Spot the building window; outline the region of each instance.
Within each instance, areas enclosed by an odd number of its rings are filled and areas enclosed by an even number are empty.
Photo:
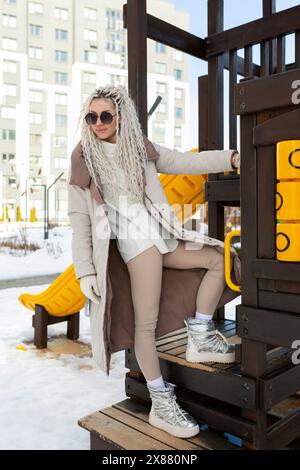
[[[5,60],[3,62],[3,71],[7,73],[17,73],[17,63],[15,61]]]
[[[32,102],[37,102],[41,103],[43,100],[43,95],[42,91],[36,90],[29,90],[29,101]]]
[[[3,87],[3,95],[8,96],[16,96],[17,94],[17,90],[16,85],[9,84],[5,84],[4,82]]]
[[[12,188],[16,188],[16,177],[13,176],[9,176],[8,179],[8,185]]]
[[[88,83],[95,84],[96,82],[96,74],[91,72],[84,72],[83,75],[83,81],[84,83]]]
[[[84,40],[90,41],[92,42],[96,42],[97,40],[97,31],[88,29],[84,29]]]
[[[42,135],[40,134],[30,134],[30,144],[33,145],[41,145],[42,143]]]
[[[161,134],[163,133],[164,135],[165,131],[165,123],[163,122],[155,121],[154,124],[154,131]]]
[[[11,141],[15,141],[15,130],[7,129],[2,129],[2,140]]]
[[[41,113],[29,113],[29,120],[30,124],[34,124],[38,125],[42,124],[42,117],[43,117]]]
[[[106,50],[110,52],[117,53],[125,53],[125,46],[122,42],[120,33],[116,33],[112,32],[108,33],[106,45]]]
[[[178,61],[182,61],[183,59],[183,52],[178,50],[174,50],[173,54],[174,60]]]
[[[41,166],[42,162],[42,157],[39,155],[30,155],[29,158],[29,165],[32,166]]]
[[[112,86],[116,86],[121,85],[126,86],[127,84],[127,76],[114,74],[108,74],[107,73],[109,82]]]
[[[57,19],[64,20],[64,21],[68,20],[68,10],[63,8],[56,7],[55,10],[55,18]]]
[[[181,119],[183,116],[183,109],[179,107],[175,107],[175,117],[179,119]]]
[[[5,119],[16,119],[16,109],[17,108],[13,107],[2,106],[1,111],[1,117]]]
[[[68,160],[65,158],[55,158],[54,164],[56,169],[57,168],[63,169],[67,168],[68,164]]]
[[[43,71],[38,69],[29,69],[28,72],[28,76],[29,80],[43,81]]]
[[[55,29],[55,39],[59,41],[67,41],[68,39],[68,31],[66,30],[59,29]]]
[[[33,14],[37,14],[42,15],[43,13],[43,4],[35,2],[29,2],[29,13]]]
[[[67,137],[63,136],[55,136],[54,139],[54,146],[57,147],[66,147],[67,145]]]
[[[14,52],[17,48],[17,43],[16,39],[12,38],[4,37],[2,39],[2,48],[8,50],[14,50]]]
[[[86,50],[84,52],[84,61],[87,62],[92,63],[96,63],[97,59],[97,54],[95,52]]]
[[[68,103],[68,98],[67,94],[63,93],[55,93],[55,104],[60,105],[67,105]]]
[[[166,83],[158,82],[156,84],[156,89],[157,93],[161,93],[165,94],[167,91],[167,87]]]
[[[29,57],[35,59],[42,59],[43,57],[43,49],[39,47],[29,47]]]
[[[64,72],[55,72],[55,83],[60,84],[67,84],[68,78],[68,74]]]
[[[91,8],[85,7],[84,8],[84,18],[90,20],[97,20],[97,10]]]
[[[182,128],[180,127],[175,127],[175,137],[181,137],[182,135]]]
[[[57,126],[63,126],[63,127],[67,126],[67,115],[56,114],[55,117],[55,121]]]
[[[166,74],[167,68],[166,64],[165,63],[155,62],[155,72],[157,73]]]
[[[177,80],[181,80],[183,77],[183,71],[180,69],[174,69],[174,78]]]
[[[158,53],[166,53],[166,45],[158,42],[155,42],[155,52]]]
[[[3,153],[2,156],[2,160],[6,162],[14,161],[15,159],[15,154],[9,153]]]
[[[113,30],[119,30],[123,29],[123,16],[121,10],[117,10],[107,9],[106,12],[106,29]]]
[[[157,108],[157,112],[160,113],[166,113],[166,103],[162,102],[161,102]]]
[[[16,16],[14,15],[7,14],[3,14],[2,17],[2,25],[8,27],[16,28]]]
[[[58,62],[63,63],[67,63],[68,59],[68,53],[67,51],[55,50],[55,61]]]
[[[181,89],[175,88],[175,98],[178,99],[183,99],[183,90]]]
[[[42,26],[33,24],[31,24],[29,25],[30,33],[31,35],[37,37],[41,37],[42,35],[42,30],[43,30]]]

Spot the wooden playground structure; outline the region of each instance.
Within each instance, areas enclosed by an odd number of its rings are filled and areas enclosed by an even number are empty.
[[[90,431],[92,449],[155,449],[228,448],[233,445],[220,438],[223,432],[235,436],[241,448],[264,449],[282,449],[300,437],[300,365],[293,362],[291,358],[293,341],[300,339],[300,258],[292,262],[278,260],[276,250],[276,148],[277,142],[300,139],[300,102],[292,103],[292,94],[300,74],[300,5],[277,13],[275,0],[262,0],[263,18],[224,31],[224,0],[208,0],[208,36],[204,40],[146,13],[146,0],[129,0],[124,7],[124,24],[128,31],[128,87],[135,100],[144,132],[147,133],[147,37],[206,61],[208,65],[208,74],[198,78],[199,102],[199,149],[223,149],[224,119],[229,119],[229,148],[237,148],[237,116],[240,115],[240,137],[241,173],[210,174],[204,191],[208,206],[209,235],[224,240],[224,206],[241,207],[241,241],[242,279],[241,303],[237,308],[237,322],[224,320],[224,307],[215,312],[219,328],[228,337],[239,338],[235,364],[192,364],[185,361],[184,355],[187,339],[183,328],[156,341],[163,377],[177,385],[179,402],[199,421],[220,432],[213,437],[203,432],[192,439],[178,440],[146,424],[150,400],[145,381],[132,350],[126,350],[126,366],[129,370],[125,383],[128,399],[80,420],[79,424]],[[295,33],[295,63],[285,64],[286,35]],[[224,116],[224,68],[229,71],[229,117]],[[260,65],[253,62],[253,47],[258,44],[260,48]],[[244,58],[237,55],[240,49],[244,49]],[[243,77],[238,84],[238,75]]]
[[[156,339],[162,374],[166,380],[175,384],[179,403],[202,424],[209,426],[192,439],[178,439],[149,425],[147,417],[150,409],[150,399],[145,380],[132,349],[125,350],[125,365],[129,370],[125,380],[126,400],[80,419],[78,424],[90,432],[91,449],[239,449],[243,448],[264,449],[299,448],[300,426],[300,361],[295,360],[294,342],[300,341],[300,246],[293,258],[283,257],[293,240],[284,233],[284,223],[293,224],[293,234],[300,239],[300,220],[277,220],[283,199],[278,189],[278,154],[284,155],[277,144],[289,141],[294,150],[287,155],[293,174],[285,181],[300,182],[300,91],[298,100],[293,98],[300,76],[300,5],[276,13],[276,0],[262,0],[263,18],[224,31],[224,0],[208,0],[208,36],[203,39],[146,13],[146,0],[128,0],[123,8],[124,24],[128,32],[128,88],[135,101],[143,131],[147,136],[147,39],[151,39],[208,62],[208,74],[198,77],[199,105],[199,150],[223,149],[225,119],[229,121],[229,149],[238,148],[238,116],[240,116],[240,138],[241,172],[209,174],[205,186],[205,199],[208,204],[208,218],[209,236],[224,240],[224,207],[236,207],[241,209],[241,251],[242,269],[241,302],[236,309],[236,321],[224,319],[224,306],[216,311],[215,318],[219,330],[231,341],[236,343],[236,362],[232,364],[212,364],[190,363],[185,360],[187,333],[185,327]],[[68,338],[77,339],[79,332],[79,312],[84,304],[84,296],[78,293],[78,284],[72,266],[48,290],[38,297],[23,295],[20,301],[34,311],[35,345],[40,348],[47,347],[47,325],[68,320]],[[285,64],[286,36],[295,33],[295,63]],[[224,114],[224,68],[229,72],[229,117]],[[257,44],[260,49],[260,65],[253,62],[253,48]],[[288,239],[287,247],[279,250],[278,235]],[[297,185],[289,204],[289,209],[297,205]],[[59,299],[52,296],[64,282],[65,289]],[[73,301],[72,308],[66,311],[66,304]],[[243,58],[237,54],[242,48],[244,52]]]

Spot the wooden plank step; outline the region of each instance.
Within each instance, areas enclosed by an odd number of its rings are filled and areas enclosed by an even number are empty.
[[[200,432],[198,435],[188,439],[178,438],[149,424],[148,419],[151,405],[138,402],[130,398],[80,419],[77,423],[91,433],[92,448],[103,449],[144,450],[202,450],[206,449],[239,450],[240,448],[232,444],[220,434],[209,429]]]

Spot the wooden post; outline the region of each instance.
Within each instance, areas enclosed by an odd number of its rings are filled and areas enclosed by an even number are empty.
[[[36,304],[35,307],[35,313],[33,318],[34,332],[34,345],[39,349],[46,348],[47,346],[47,332],[48,318],[48,314],[46,310],[43,306]]]
[[[142,129],[145,135],[148,135],[147,114],[147,28],[146,5],[146,0],[128,0],[127,2],[128,8],[127,13],[127,31],[128,51],[130,51],[128,55],[128,89],[131,96],[135,103]]]
[[[80,315],[80,312],[77,312],[77,313],[70,315],[67,321],[67,338],[71,339],[73,340],[78,339],[79,335]]]

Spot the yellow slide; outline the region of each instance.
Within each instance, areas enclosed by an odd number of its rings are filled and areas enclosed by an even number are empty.
[[[79,312],[84,306],[86,298],[85,297],[80,289],[80,284],[75,276],[74,265],[72,264],[61,274],[57,278],[45,291],[39,294],[22,294],[17,298],[25,307],[31,310],[35,310],[35,305],[38,304],[43,306],[51,316],[61,316],[68,315]]]
[[[74,265],[72,264],[43,292],[37,295],[29,294],[21,294],[18,299],[27,309],[34,310],[36,304],[42,305],[50,315],[57,316],[62,316],[71,314],[80,311],[84,306],[86,299],[80,289],[80,284],[75,276]],[[207,175],[166,175],[164,174],[159,176],[168,200],[171,205],[178,204],[178,210],[174,206],[174,211],[178,218],[183,223],[194,214],[197,208],[196,204],[202,204],[205,202],[204,193],[204,186],[207,179]],[[191,211],[183,214],[183,210],[184,204],[190,204]],[[198,149],[193,149],[192,152],[198,152]],[[184,221],[184,215],[186,216]]]

